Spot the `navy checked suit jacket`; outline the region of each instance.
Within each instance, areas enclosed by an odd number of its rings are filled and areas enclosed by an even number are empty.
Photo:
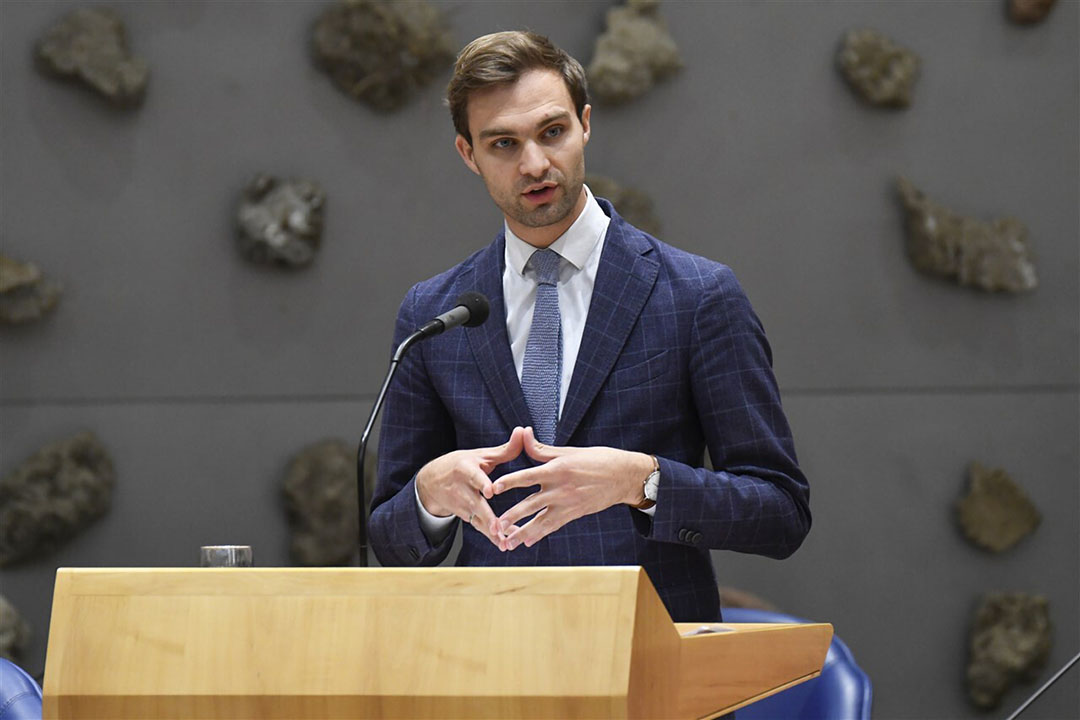
[[[673,248],[626,223],[606,200],[598,200],[610,219],[579,354],[556,433],[555,445],[613,447],[657,455],[662,475],[654,518],[621,504],[573,521],[533,546],[502,553],[472,526],[464,526],[458,564],[490,566],[545,565],[643,565],[674,621],[719,621],[720,605],[709,549],[725,549],[783,558],[799,547],[811,524],[808,483],[799,468],[771,366],[771,354],[763,329],[729,267]],[[433,547],[420,528],[415,496],[415,474],[426,462],[455,449],[502,445],[514,427],[532,424],[509,347],[502,290],[505,239],[501,233],[494,242],[452,269],[411,288],[400,307],[393,347],[424,322],[448,309],[462,292],[476,290],[489,297],[491,318],[482,326],[451,331],[414,346],[403,361],[387,395],[379,449],[378,479],[369,526],[371,545],[383,565],[435,565],[446,557],[460,522],[444,541]],[[519,488],[491,500],[497,516],[532,491]],[[525,455],[496,469],[493,477],[533,464]],[[715,471],[702,467],[706,447]]]

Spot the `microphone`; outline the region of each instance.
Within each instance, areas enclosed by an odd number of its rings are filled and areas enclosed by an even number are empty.
[[[389,368],[360,440],[357,456],[358,523],[359,564],[361,568],[367,566],[367,556],[366,501],[364,489],[364,461],[368,439],[384,400],[388,388],[404,355],[415,343],[459,326],[474,327],[484,323],[489,315],[490,307],[488,299],[482,294],[477,292],[465,292],[457,298],[455,307],[431,320],[399,344],[392,357]]]
[[[488,318],[490,307],[487,298],[482,294],[475,292],[466,292],[459,296],[456,301],[457,305],[452,309],[438,316],[421,327],[414,335],[419,334],[417,340],[440,334],[445,331],[459,326],[474,327],[483,323]]]

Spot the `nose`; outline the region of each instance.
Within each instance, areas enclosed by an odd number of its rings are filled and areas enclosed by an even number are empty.
[[[520,171],[522,175],[538,178],[543,177],[549,168],[551,163],[545,151],[538,143],[529,141],[525,143],[521,156],[520,167]]]

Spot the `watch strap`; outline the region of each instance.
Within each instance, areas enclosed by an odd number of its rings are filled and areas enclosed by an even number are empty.
[[[642,482],[643,501],[630,507],[641,510],[648,509],[652,507],[656,504],[655,500],[649,498],[646,493],[646,487],[650,481],[659,476],[659,462],[655,455],[651,456],[653,463],[653,470]]]

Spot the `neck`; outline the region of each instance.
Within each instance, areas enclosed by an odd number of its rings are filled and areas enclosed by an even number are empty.
[[[582,186],[580,195],[573,209],[559,222],[551,225],[539,227],[531,227],[522,225],[506,217],[506,222],[515,235],[530,245],[540,249],[547,248],[566,232],[580,216],[586,207],[587,195],[584,186]]]

